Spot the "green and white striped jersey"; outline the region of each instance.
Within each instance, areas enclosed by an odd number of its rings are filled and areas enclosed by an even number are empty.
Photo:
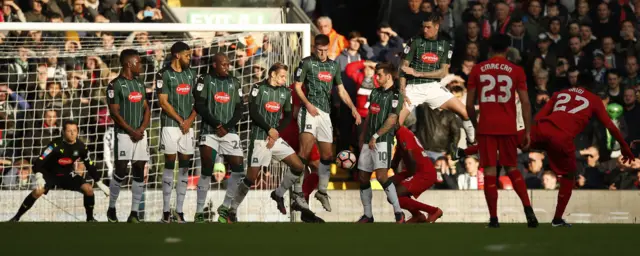
[[[451,59],[453,52],[453,47],[448,41],[440,39],[432,40],[427,39],[422,36],[417,36],[413,38],[405,48],[404,53],[405,55],[404,60],[410,63],[410,67],[419,72],[429,72],[437,70],[441,68],[443,64],[450,64]],[[407,79],[407,84],[419,84],[439,81],[439,79],[423,78],[418,78],[404,74],[403,76]]]
[[[335,86],[342,84],[340,67],[337,62],[329,59],[323,62],[314,56],[310,56],[302,59],[295,73],[294,81],[303,83],[305,87],[306,96],[310,103],[323,112],[330,113],[331,107],[330,103],[331,89]],[[301,105],[301,111],[306,111],[305,107]]]
[[[119,113],[127,124],[134,129],[140,127],[143,121],[144,109],[144,102],[146,101],[144,84],[138,78],[130,80],[122,76],[118,76],[107,85],[107,100],[108,104],[116,104],[120,106]],[[123,129],[115,125],[115,133],[127,133]]]
[[[213,74],[207,74],[203,76],[198,76],[196,84],[196,90],[194,90],[194,94],[206,102],[207,110],[214,115],[216,119],[224,125],[230,121],[234,115],[235,108],[237,103],[242,102],[242,91],[240,81],[236,78],[232,76],[223,77],[219,77]],[[216,129],[205,122],[201,122],[202,127],[201,131],[203,135],[215,134]],[[235,132],[235,127],[228,132]]]
[[[272,86],[265,82],[261,82],[261,83],[254,85],[250,92],[250,104],[257,104],[257,108],[259,113],[270,127],[275,128],[279,126],[281,118],[284,112],[288,112],[292,111],[292,104],[291,91],[289,88],[282,86],[277,87]],[[250,140],[262,140],[266,139],[268,135],[266,131],[252,122],[250,133]]]
[[[393,114],[399,115],[404,102],[403,96],[395,86],[394,86],[385,90],[383,87],[375,88],[369,96],[369,103],[370,101],[368,116],[367,130],[365,136],[365,143],[369,141],[373,135],[382,127],[389,116]],[[384,142],[393,143],[396,128],[395,126],[383,135],[378,138],[375,142]]]
[[[156,78],[156,86],[157,94],[167,94],[169,103],[174,109],[178,115],[185,119],[187,119],[192,112],[194,101],[191,91],[195,82],[196,77],[194,69],[186,69],[181,72],[177,72],[172,69],[170,65],[158,71]],[[179,127],[179,123],[162,111],[161,118],[161,125],[164,127]]]

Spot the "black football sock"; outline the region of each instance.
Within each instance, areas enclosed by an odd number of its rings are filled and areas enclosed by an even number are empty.
[[[17,213],[14,218],[16,219],[20,219],[22,215],[28,211],[34,204],[37,199],[32,196],[32,194],[29,194],[24,200]]]
[[[93,219],[93,213],[95,201],[95,199],[94,195],[89,196],[85,195],[83,198],[83,201],[87,218],[88,219]]]

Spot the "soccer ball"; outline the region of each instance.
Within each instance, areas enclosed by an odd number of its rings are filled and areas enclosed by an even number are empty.
[[[348,150],[344,150],[340,152],[339,152],[336,159],[336,163],[338,167],[345,169],[352,169],[355,165],[357,160],[355,154]]]

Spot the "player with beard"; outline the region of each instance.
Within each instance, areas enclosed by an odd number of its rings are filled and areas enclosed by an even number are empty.
[[[170,201],[173,187],[175,163],[177,154],[179,168],[177,177],[176,192],[176,204],[177,222],[184,223],[183,208],[188,182],[188,170],[190,166],[190,161],[195,149],[194,131],[191,127],[196,117],[196,112],[193,106],[194,101],[191,91],[195,82],[195,72],[190,68],[191,50],[185,42],[175,42],[171,48],[171,65],[160,70],[156,77],[156,88],[162,113],[160,118],[162,127],[160,148],[164,154],[165,163],[162,180],[163,196],[163,215],[161,221],[165,223],[171,222]]]
[[[195,222],[204,222],[204,207],[213,172],[215,159],[218,154],[225,157],[231,168],[231,174],[227,184],[227,188],[223,204],[218,208],[219,222],[224,223],[235,222],[235,209],[230,209],[232,200],[239,181],[244,177],[243,158],[243,152],[240,139],[235,128],[245,110],[242,98],[242,88],[239,80],[229,74],[229,60],[227,56],[218,52],[214,57],[213,69],[211,73],[202,76],[198,76],[195,89],[193,93],[195,100],[195,107],[202,120],[200,135],[200,153],[202,165],[202,169],[197,188],[197,202]]]

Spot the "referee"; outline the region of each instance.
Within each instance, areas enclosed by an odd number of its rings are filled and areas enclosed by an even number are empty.
[[[81,192],[84,196],[83,200],[86,213],[86,218],[87,222],[97,222],[93,215],[93,211],[95,199],[92,186],[84,177],[77,174],[74,169],[74,164],[78,159],[82,159],[90,176],[97,183],[101,180],[93,161],[88,157],[88,150],[85,144],[77,139],[78,135],[78,126],[76,122],[72,121],[65,121],[63,125],[63,136],[54,140],[45,148],[43,153],[36,160],[34,166],[36,187],[24,200],[15,216],[10,221],[19,221],[22,215],[28,211],[34,204],[36,200],[44,194],[47,194],[49,190],[57,187],[61,189]]]

